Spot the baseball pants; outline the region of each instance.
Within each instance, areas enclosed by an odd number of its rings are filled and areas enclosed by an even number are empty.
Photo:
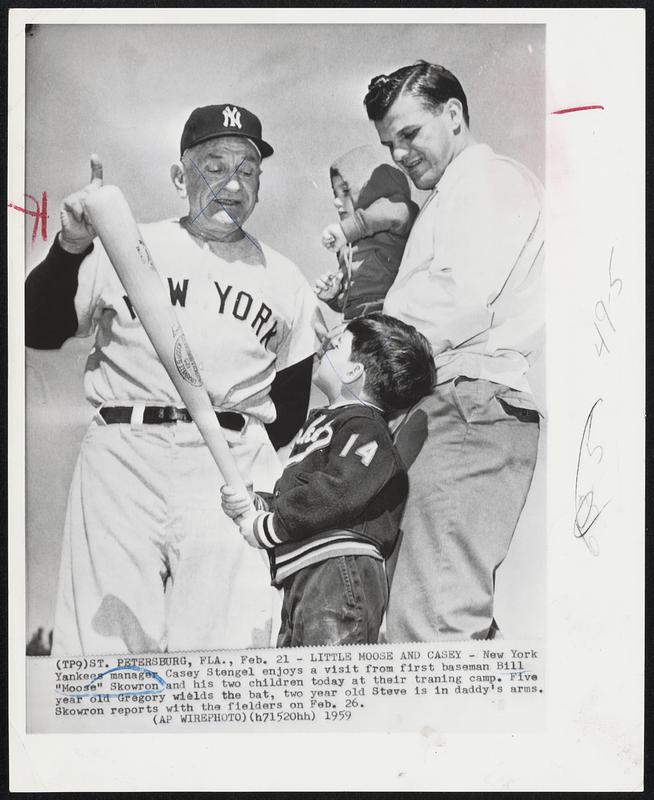
[[[266,556],[248,545],[220,508],[219,487],[224,482],[194,423],[149,425],[107,424],[97,414],[83,441],[70,490],[64,535],[52,654],[129,653],[271,646],[279,626],[280,592],[271,586]],[[243,432],[224,431],[242,475],[260,489],[270,492],[282,468],[262,425],[250,419]]]
[[[419,435],[426,425],[426,438],[409,471],[409,493],[401,526],[403,534],[393,574],[386,614],[384,640],[394,642],[452,640],[493,638],[499,632],[492,615],[496,571],[506,556],[530,487],[536,461],[539,432],[538,412],[514,406],[519,394],[490,381],[459,378],[441,385],[415,407],[407,420]]]

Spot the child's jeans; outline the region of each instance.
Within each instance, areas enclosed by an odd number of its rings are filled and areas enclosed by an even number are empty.
[[[287,578],[283,584],[282,622],[277,642],[277,647],[311,645],[368,644],[377,642],[379,629],[387,601],[388,589],[383,561],[364,555],[347,555],[332,558],[304,568]]]

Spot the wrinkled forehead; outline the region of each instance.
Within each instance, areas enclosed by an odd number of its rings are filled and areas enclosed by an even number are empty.
[[[200,143],[189,149],[194,158],[210,157],[248,159],[259,165],[261,158],[259,152],[253,143],[247,138],[240,136],[219,136]]]
[[[382,119],[374,122],[382,142],[385,137],[391,138],[403,129],[422,125],[440,114],[439,110],[430,108],[421,97],[404,92],[402,92],[391,105]]]

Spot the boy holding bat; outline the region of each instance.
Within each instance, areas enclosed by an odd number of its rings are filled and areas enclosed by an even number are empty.
[[[250,500],[227,485],[222,488],[222,508],[239,526],[241,534],[251,546],[268,550],[273,584],[283,588],[282,622],[277,646],[360,644],[376,642],[388,594],[384,563],[395,547],[408,488],[406,467],[394,445],[387,423],[387,415],[412,405],[430,392],[435,377],[430,344],[411,326],[377,312],[342,325],[326,341],[318,356],[314,381],[329,399],[328,407],[313,410],[297,438],[286,467],[272,494],[257,492],[254,499],[258,512],[249,512]]]

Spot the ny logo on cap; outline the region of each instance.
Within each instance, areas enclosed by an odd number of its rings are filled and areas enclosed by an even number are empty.
[[[241,115],[238,108],[226,106],[223,110],[223,127],[234,127],[241,128]]]

